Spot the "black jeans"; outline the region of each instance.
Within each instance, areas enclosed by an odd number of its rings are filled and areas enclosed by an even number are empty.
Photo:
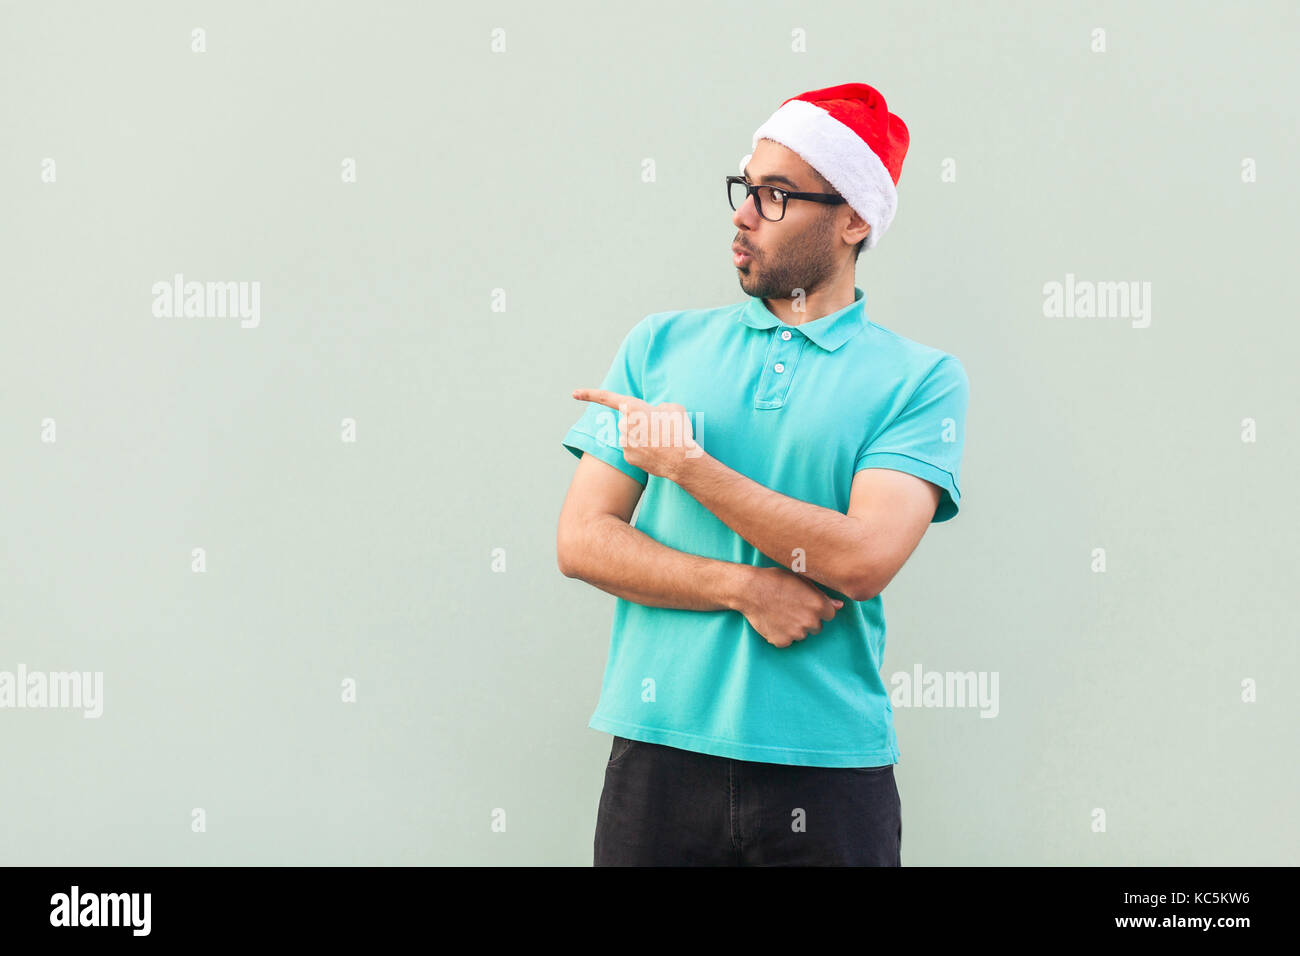
[[[737,760],[615,736],[607,766],[594,837],[594,866],[806,866],[901,866],[901,804],[891,765],[867,768],[810,767]]]

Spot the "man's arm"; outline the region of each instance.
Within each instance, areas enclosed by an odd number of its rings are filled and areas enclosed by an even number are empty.
[[[935,513],[940,493],[938,486],[912,475],[886,469],[866,468],[854,475],[848,515],[808,503],[771,490],[731,469],[701,450],[698,455],[678,459],[669,476],[720,520],[772,560],[798,571],[855,600],[870,600],[884,588],[915,549]]]
[[[861,520],[778,493],[731,469],[702,450],[693,457],[682,457],[669,477],[730,528],[772,560],[801,573],[854,600],[867,600],[864,530]]]
[[[590,454],[582,455],[561,511],[557,534],[557,558],[560,571],[568,577],[579,578],[611,594],[643,605],[705,611],[739,609],[740,598],[756,568],[685,553],[665,546],[629,524],[644,487],[634,479]]]
[[[819,633],[824,621],[831,620],[844,602],[832,598],[798,574],[779,567],[760,567],[705,558],[668,548],[629,524],[643,488],[637,480],[593,455],[583,453],[562,510],[557,533],[557,558],[561,571],[634,603],[652,606],[705,611],[738,610],[760,636],[776,647],[787,647],[811,633]]]
[[[941,492],[938,486],[917,476],[881,467],[860,469],[854,476],[848,515],[778,493],[721,464],[695,442],[686,408],[673,402],[653,406],[639,398],[603,389],[579,388],[572,397],[620,409],[619,440],[625,461],[644,472],[667,478],[682,487],[715,516],[770,559],[857,601],[874,599],[910,555],[934,517]]]

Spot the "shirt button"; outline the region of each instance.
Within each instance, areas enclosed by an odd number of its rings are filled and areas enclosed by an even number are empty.
[[[781,338],[788,341],[791,337],[791,332],[788,330],[783,330],[781,334]]]
[[[782,373],[785,367],[783,363],[778,362],[774,366],[774,370],[778,373]]]

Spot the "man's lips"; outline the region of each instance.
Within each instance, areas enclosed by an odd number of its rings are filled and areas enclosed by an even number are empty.
[[[736,266],[740,266],[753,259],[753,254],[747,249],[739,244],[733,243],[732,247],[733,257],[733,262]]]

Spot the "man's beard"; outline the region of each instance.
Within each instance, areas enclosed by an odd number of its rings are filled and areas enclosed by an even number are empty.
[[[833,271],[830,240],[833,226],[832,216],[823,216],[808,230],[799,236],[790,238],[785,245],[762,250],[762,258],[752,257],[746,271],[736,270],[742,290],[748,295],[764,299],[792,299],[796,289],[802,290],[805,296],[813,294],[829,279]]]

